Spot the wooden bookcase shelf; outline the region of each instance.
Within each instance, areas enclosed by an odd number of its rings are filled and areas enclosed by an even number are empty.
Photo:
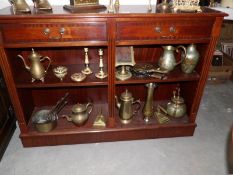
[[[226,14],[205,7],[201,13],[149,13],[146,6],[121,6],[120,11],[116,13],[103,12],[99,13],[69,13],[60,6],[53,6],[53,14],[35,14],[15,15],[11,13],[11,8],[0,9],[0,62],[16,115],[21,133],[20,137],[24,147],[43,146],[125,140],[160,138],[164,137],[192,136],[196,126],[196,118],[216,43],[218,39],[223,18]],[[143,78],[133,77],[125,81],[120,81],[115,78],[115,72],[116,48],[133,46],[135,63],[138,64],[143,63],[156,65],[163,51],[162,46],[167,45],[177,46],[182,44],[186,47],[194,42],[200,55],[199,63],[192,74],[183,74],[179,65],[167,75],[167,79],[162,80],[149,77]],[[173,95],[173,91],[179,86],[187,107],[187,114],[179,119],[170,117],[170,121],[165,124],[159,124],[154,116],[147,124],[143,119],[142,109],[146,99],[147,91],[146,84],[154,82],[158,85],[155,89],[153,98],[155,107],[159,104],[165,107]],[[68,104],[60,111],[56,129],[46,133],[41,133],[36,130],[32,121],[32,116],[41,109],[51,109],[62,96],[69,92]],[[21,59],[16,55],[22,55],[30,67],[31,64],[29,58],[32,48],[41,55],[50,57],[52,61],[45,78],[44,82],[37,81],[32,83],[30,72],[26,70]],[[129,124],[122,124],[119,117],[119,112],[116,107],[115,96],[119,96],[127,89],[132,93],[133,99],[141,99],[141,108]],[[74,104],[92,102],[94,107],[85,125],[78,127],[61,116],[71,114],[71,109]],[[74,73],[80,72],[84,67],[84,50],[87,46],[90,64],[93,73],[81,82],[73,82],[70,77]],[[99,70],[99,49],[103,50],[103,57],[104,71],[108,73],[108,77],[104,79],[99,79],[94,76]],[[51,71],[58,66],[64,66],[68,67],[68,73],[62,82]],[[106,121],[106,128],[97,128],[92,125],[101,109]],[[51,34],[50,38],[43,33],[46,28],[50,28]],[[58,34],[61,28],[66,29],[63,35]],[[47,66],[49,62],[43,61],[43,66]],[[179,61],[181,53],[175,55]],[[161,29],[159,33],[156,27]]]

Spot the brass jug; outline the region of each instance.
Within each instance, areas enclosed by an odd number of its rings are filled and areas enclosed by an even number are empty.
[[[119,116],[121,120],[122,123],[125,124],[130,123],[132,119],[133,115],[135,115],[137,113],[141,106],[141,104],[140,100],[138,100],[134,101],[134,100],[131,93],[127,90],[121,94],[120,99],[120,103],[117,97],[116,95],[115,97],[116,101],[116,105],[119,110]],[[135,111],[133,111],[133,105],[136,104],[138,105]]]
[[[147,96],[144,107],[143,108],[143,113],[145,122],[149,122],[150,118],[153,117],[154,113],[154,103],[153,105],[154,98],[153,100],[154,96],[154,90],[157,86],[157,84],[153,83],[149,83],[147,84],[146,85],[147,89],[148,88],[147,92]]]
[[[183,72],[188,74],[193,72],[199,60],[200,55],[196,48],[196,45],[195,44],[191,44],[187,47],[186,51],[187,49],[186,57],[185,54],[182,54],[183,59],[184,57],[182,64],[181,62],[181,66],[182,72]]]
[[[12,8],[14,14],[19,13],[31,13],[30,7],[29,6],[26,2],[25,0],[9,0],[10,4],[11,4]]]
[[[43,57],[32,49],[32,51],[30,55],[29,54],[29,59],[31,62],[31,66],[29,67],[26,63],[25,59],[21,55],[17,55],[18,57],[22,59],[23,62],[26,69],[30,72],[32,76],[32,80],[30,81],[34,82],[36,80],[42,80],[40,81],[44,82],[44,78],[51,63],[51,59],[48,57],[47,56]],[[46,69],[44,67],[41,63],[43,61],[47,59],[49,62],[49,63]]]
[[[176,62],[176,57],[175,59],[174,51],[178,52],[178,49],[181,48],[184,50],[185,56],[186,54],[186,49],[185,47],[181,45],[176,47],[169,45],[167,46],[162,46],[162,47],[164,50],[162,55],[159,59],[158,64],[161,70],[167,71],[168,72],[172,71],[175,67],[176,66],[182,62],[183,61],[182,59],[178,62]]]
[[[34,5],[34,9],[35,8],[39,10],[50,10],[48,11],[52,10],[52,8],[49,2],[47,1],[49,0],[33,0]]]
[[[68,120],[66,121],[72,122],[77,126],[81,126],[85,124],[88,119],[89,116],[93,108],[93,104],[91,103],[89,103],[85,104],[87,105],[81,104],[77,103],[79,104],[74,105],[71,110],[72,110],[72,112],[69,116],[67,115],[62,116],[64,117]]]

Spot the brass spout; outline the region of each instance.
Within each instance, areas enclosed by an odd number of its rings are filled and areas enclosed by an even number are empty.
[[[25,67],[29,72],[30,70],[30,68],[26,63],[24,59],[21,55],[17,55],[17,57],[21,58],[22,62],[23,61]]]
[[[115,96],[116,104],[117,108],[120,109],[121,104],[120,103],[117,96]]]

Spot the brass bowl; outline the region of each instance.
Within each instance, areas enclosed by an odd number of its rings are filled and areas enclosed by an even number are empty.
[[[80,82],[86,79],[86,75],[82,73],[75,73],[71,75],[71,79],[76,82]]]
[[[53,71],[54,75],[62,81],[63,81],[64,77],[67,75],[68,69],[67,67],[63,66],[59,66],[53,69]]]

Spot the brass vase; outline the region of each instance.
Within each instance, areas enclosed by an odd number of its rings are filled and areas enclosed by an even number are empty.
[[[144,107],[143,108],[143,113],[145,122],[149,122],[150,118],[153,117],[154,113],[154,104],[153,100],[154,94],[154,90],[157,86],[157,84],[153,83],[148,83],[147,85],[146,83],[147,91],[147,96]]]

